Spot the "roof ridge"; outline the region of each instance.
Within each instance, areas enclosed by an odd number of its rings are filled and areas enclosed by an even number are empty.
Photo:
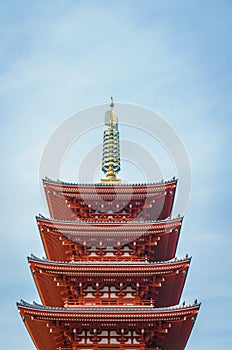
[[[156,224],[163,223],[169,223],[177,221],[183,220],[184,216],[178,216],[173,218],[169,217],[165,219],[161,220],[140,221],[134,221],[136,220],[130,221],[104,221],[104,224],[110,224],[117,225],[124,224],[128,225],[133,224],[141,224],[141,225],[153,223],[158,223]],[[65,223],[69,223],[75,225],[81,224],[88,225],[93,223],[97,225],[102,225],[103,222],[93,221],[78,221],[60,220],[46,217],[40,213],[37,216],[36,214],[36,219],[42,219],[46,221],[64,224]]]
[[[103,306],[99,307],[93,307],[91,304],[91,307],[85,307],[81,306],[81,307],[70,308],[70,309],[66,308],[46,306],[38,303],[34,301],[31,303],[27,302],[22,299],[20,300],[21,301],[16,303],[18,307],[23,306],[21,307],[34,308],[40,310],[60,311],[70,313],[77,311],[92,312],[96,311],[100,312],[113,311],[130,311],[134,312],[138,311],[139,312],[143,311],[148,312],[148,308],[149,309],[154,312],[169,312],[175,310],[181,310],[188,309],[194,307],[198,307],[198,308],[202,305],[196,299],[194,302],[187,304],[185,302],[175,305],[167,307],[155,308],[153,306],[143,307],[145,306],[140,307],[132,306],[120,306],[122,307],[116,306],[107,307]]]
[[[110,261],[100,262],[88,261],[84,262],[80,261],[69,262],[65,261],[58,261],[50,260],[44,257],[40,258],[34,255],[35,254],[30,254],[32,255],[26,259],[28,259],[28,261],[32,260],[44,263],[48,263],[52,265],[58,264],[66,266],[70,265],[71,266],[78,266],[82,265],[91,266],[121,266],[125,265],[136,266],[136,265],[141,266],[154,266],[163,265],[161,264],[167,265],[175,263],[179,263],[184,262],[191,261],[192,257],[187,254],[184,257],[180,258],[174,258],[170,260],[152,262],[144,261],[137,261],[139,262],[129,261],[126,262],[122,261],[118,262]]]
[[[168,180],[163,180],[163,179],[159,181],[150,183],[122,183],[124,182],[118,183],[100,183],[102,182],[96,183],[79,183],[67,182],[59,180],[60,179],[54,180],[52,179],[46,176],[46,177],[42,179],[43,183],[45,183],[47,182],[59,185],[81,186],[91,186],[110,187],[120,187],[127,186],[125,187],[136,186],[146,186],[159,185],[173,183],[177,183],[178,179],[175,178],[175,175],[172,179]]]

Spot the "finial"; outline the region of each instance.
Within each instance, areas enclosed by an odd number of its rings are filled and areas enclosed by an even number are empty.
[[[118,183],[122,181],[117,178],[117,174],[120,170],[120,146],[119,141],[118,120],[117,116],[113,108],[114,106],[113,97],[111,97],[111,101],[109,105],[110,108],[106,110],[105,117],[105,124],[108,128],[104,131],[103,142],[102,168],[102,170],[106,175],[106,179],[101,179],[101,182],[112,183]]]
[[[111,101],[109,106],[112,108],[114,107],[113,97],[111,97]]]

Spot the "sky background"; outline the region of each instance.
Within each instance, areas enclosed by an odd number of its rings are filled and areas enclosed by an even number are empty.
[[[15,301],[22,299],[40,301],[25,258],[32,253],[39,256],[44,255],[35,221],[35,215],[41,212],[46,214],[40,194],[39,177],[40,160],[47,141],[57,126],[69,116],[89,106],[106,103],[112,95],[116,101],[141,105],[162,114],[176,131],[187,149],[192,169],[192,194],[185,217],[177,253],[179,257],[189,253],[193,258],[182,299],[189,303],[196,298],[203,303],[186,350],[217,349],[230,350],[232,341],[231,312],[232,267],[231,249],[232,245],[230,221],[231,209],[231,127],[232,101],[231,97],[232,27],[232,4],[230,0],[148,1],[79,1],[75,0],[51,1],[2,0],[0,11],[0,32],[1,44],[0,69],[1,173],[1,256],[0,314],[1,348],[11,350],[15,349],[32,350],[34,346],[17,312]],[[77,161],[84,153],[86,139],[79,146],[75,144]],[[68,166],[63,173],[68,180],[76,178]],[[148,151],[159,153],[155,147]],[[147,142],[141,136],[141,143]]]

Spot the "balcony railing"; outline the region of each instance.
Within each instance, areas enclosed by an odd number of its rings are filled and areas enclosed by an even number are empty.
[[[159,347],[151,348],[147,348],[142,345],[141,346],[139,345],[132,344],[124,345],[122,344],[117,346],[116,344],[105,344],[93,345],[89,345],[79,344],[81,345],[77,345],[77,349],[80,350],[161,350],[161,348]],[[72,350],[76,348],[68,347],[57,347],[56,350]]]
[[[130,298],[118,299],[110,299],[112,300],[106,299],[99,299],[97,300],[93,298],[86,298],[83,300],[77,300],[67,301],[64,303],[64,307],[71,308],[83,306],[96,306],[94,307],[103,306],[119,306],[130,307],[134,306],[139,307],[154,307],[154,301],[152,300],[145,300],[143,301]]]

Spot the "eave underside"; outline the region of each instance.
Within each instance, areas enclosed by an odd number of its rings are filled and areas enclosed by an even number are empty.
[[[184,350],[187,341],[198,313],[199,305],[193,305],[192,307],[167,309],[142,309],[135,308],[131,309],[125,308],[105,309],[78,309],[71,311],[64,309],[59,309],[47,308],[27,305],[21,303],[18,306],[20,313],[31,336],[38,350],[75,349],[86,349],[90,346],[96,345],[96,349],[101,349],[101,343],[104,347],[104,339],[109,342],[109,348],[116,346],[116,349],[123,345],[126,350],[127,346],[136,350],[139,345],[144,345],[148,348],[159,348],[163,350]],[[111,330],[115,334],[111,337]],[[110,337],[114,343],[110,343]]]
[[[179,303],[180,298],[184,285],[189,266],[190,259],[159,264],[140,263],[116,264],[111,264],[97,263],[99,264],[70,263],[62,264],[40,260],[29,259],[30,268],[42,301],[46,305],[63,307],[66,302],[74,304],[115,304],[139,304],[152,302],[157,307],[171,306]],[[91,286],[91,291],[88,290]]]
[[[86,186],[70,185],[44,181],[45,190],[50,213],[52,218],[60,220],[65,219],[65,220],[76,221],[80,218],[87,221],[96,219],[97,222],[99,220],[106,221],[112,218],[119,220],[130,221],[137,218],[147,220],[161,220],[171,216],[176,186],[176,181],[161,184],[137,186],[136,185],[126,186]]]
[[[165,223],[152,223],[148,225],[137,225],[127,224],[115,225],[109,224],[105,226],[96,225],[74,225],[71,223],[59,222],[37,219],[40,232],[47,258],[51,260],[61,261],[80,260],[91,260],[89,254],[85,254],[84,250],[92,246],[103,249],[107,246],[112,246],[116,248],[128,246],[132,252],[131,257],[133,260],[140,259],[144,260],[146,254],[148,259],[152,261],[160,261],[169,260],[174,258],[180,233],[182,218]],[[122,254],[117,257],[117,253],[111,260],[119,260],[123,259]]]

